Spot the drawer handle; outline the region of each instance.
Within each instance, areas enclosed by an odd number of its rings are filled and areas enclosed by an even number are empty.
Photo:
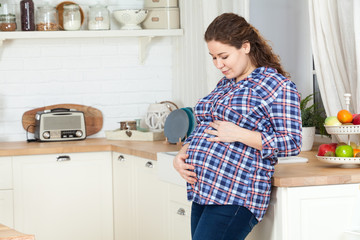
[[[149,168],[153,168],[153,163],[149,161],[145,164],[145,167]]]
[[[62,156],[58,156],[56,159],[56,161],[61,162],[66,161],[70,161],[71,160],[70,156],[66,155],[60,155]]]
[[[177,214],[183,216],[187,215],[186,214],[186,212],[184,208],[180,208],[177,210]]]
[[[123,155],[119,155],[117,160],[121,162],[124,162],[125,161],[125,157]]]

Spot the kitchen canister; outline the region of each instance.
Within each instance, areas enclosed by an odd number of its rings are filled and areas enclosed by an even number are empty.
[[[3,1],[1,2],[0,3],[0,31],[15,31],[17,28],[16,19],[15,4],[13,4],[7,1]]]
[[[63,19],[63,26],[64,30],[73,31],[80,30],[81,24],[81,15],[79,5],[75,4],[66,4],[65,6],[64,4]]]
[[[145,0],[144,3],[144,7],[147,8],[156,8],[173,7],[178,7],[178,0]]]
[[[36,30],[39,31],[55,31],[59,30],[59,26],[58,15],[56,8],[47,4],[46,5],[39,7],[38,8],[36,14]]]
[[[169,8],[165,7],[167,8],[149,8],[148,16],[142,24],[144,29],[179,29],[180,27],[179,10],[179,8]]]
[[[24,31],[35,31],[35,13],[34,4],[32,0],[21,0],[20,2],[20,6],[21,24],[21,30]]]
[[[91,30],[109,30],[110,28],[110,14],[108,9],[106,6],[99,4],[91,6],[90,7],[88,21],[88,29]]]

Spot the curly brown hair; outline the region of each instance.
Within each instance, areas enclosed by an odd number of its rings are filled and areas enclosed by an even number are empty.
[[[251,47],[249,55],[252,63],[257,67],[271,67],[277,70],[279,73],[288,78],[290,78],[290,74],[283,69],[280,60],[279,56],[273,53],[272,48],[267,42],[261,35],[257,29],[250,24],[242,17],[233,13],[225,13],[218,16],[213,21],[208,27],[205,33],[204,38],[206,42],[214,40],[234,47],[240,49],[244,43],[249,42]]]

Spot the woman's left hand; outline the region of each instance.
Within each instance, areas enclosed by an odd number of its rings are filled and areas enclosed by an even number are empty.
[[[233,142],[238,141],[239,137],[239,130],[241,130],[241,128],[237,125],[231,122],[225,121],[220,121],[216,120],[208,125],[216,130],[210,130],[208,129],[204,132],[215,136],[207,139],[208,141],[217,142],[215,141],[228,142]]]

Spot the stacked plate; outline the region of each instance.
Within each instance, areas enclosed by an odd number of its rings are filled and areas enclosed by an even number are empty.
[[[172,111],[167,117],[165,122],[164,129],[164,134],[167,139],[168,143],[178,143],[182,141],[188,136],[189,136],[194,129],[196,125],[196,122],[194,114],[192,108],[188,107],[184,108],[183,108]]]

